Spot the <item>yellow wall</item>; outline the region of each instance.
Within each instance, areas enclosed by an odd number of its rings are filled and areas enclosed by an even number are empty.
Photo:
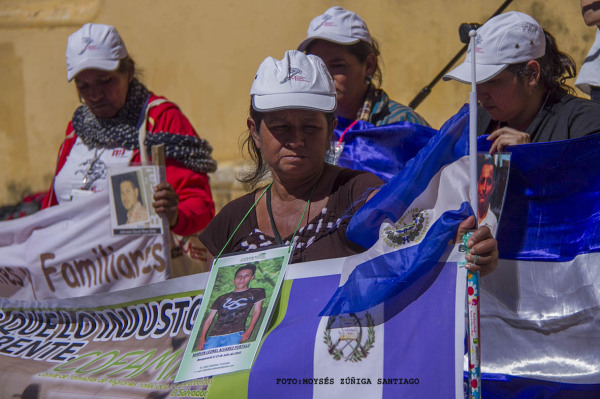
[[[0,150],[2,165],[0,176],[0,206],[16,202],[23,193],[46,190],[54,170],[57,152],[68,121],[79,103],[73,85],[66,82],[65,49],[67,37],[85,22],[107,23],[117,27],[133,57],[144,72],[144,81],[151,90],[176,102],[192,122],[201,136],[209,140],[214,148],[214,155],[222,167],[220,175],[212,176],[212,183],[232,178],[231,166],[241,163],[238,141],[245,128],[251,83],[258,66],[267,55],[281,58],[285,50],[294,48],[304,38],[309,21],[333,5],[341,5],[362,15],[375,39],[380,41],[383,58],[383,86],[394,100],[408,104],[420,90],[432,80],[462,46],[458,39],[458,26],[463,22],[484,22],[504,1],[445,0],[413,1],[404,0],[334,1],[244,0],[0,0]],[[593,41],[595,31],[582,22],[578,0],[515,0],[507,10],[519,10],[531,15],[556,36],[560,47],[572,55],[579,67]],[[417,109],[436,129],[468,99],[469,86],[453,82],[439,82],[428,97]]]

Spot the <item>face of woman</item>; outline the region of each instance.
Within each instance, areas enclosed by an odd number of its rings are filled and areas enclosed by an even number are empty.
[[[519,78],[511,72],[505,69],[495,77],[488,81],[483,83],[477,84],[477,96],[480,103],[485,110],[489,113],[493,120],[504,122],[508,123],[510,127],[519,128],[521,124],[530,122],[529,117],[531,106],[538,107],[531,102],[531,89],[525,80]]]
[[[248,126],[256,145],[261,151],[266,162],[269,166],[273,174],[282,179],[305,179],[320,174],[324,164],[325,153],[330,143],[330,135],[327,128],[327,121],[324,113],[315,111],[291,109],[269,112],[265,113],[260,125],[258,127],[250,117],[248,121]]]
[[[129,84],[132,79],[131,73],[123,73],[116,71],[105,71],[94,69],[89,69],[78,73],[74,78],[77,89],[80,96],[85,102],[96,117],[102,119],[114,117],[125,105]]]
[[[362,106],[368,87],[366,80],[368,76],[372,75],[375,69],[375,56],[370,56],[362,63],[352,54],[348,51],[346,46],[322,40],[317,40],[310,46],[310,53],[320,57],[324,62],[333,78],[337,94],[337,114],[343,117],[354,120],[359,108]]]

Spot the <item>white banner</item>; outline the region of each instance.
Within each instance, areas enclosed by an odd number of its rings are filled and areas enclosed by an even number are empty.
[[[436,269],[439,273],[421,295],[401,295],[368,312],[343,316],[343,332],[338,327],[338,316],[323,325],[319,313],[338,286],[342,265],[348,258],[334,259],[289,265],[277,307],[266,333],[258,346],[258,354],[251,369],[176,383],[174,379],[184,356],[186,341],[193,341],[194,324],[201,322],[203,297],[211,304],[207,285],[209,273],[201,273],[133,289],[77,298],[42,301],[17,301],[0,297],[0,398],[29,397],[35,392],[38,399],[71,398],[178,398],[201,397],[211,399],[350,398],[462,398],[462,363],[464,335],[463,309],[457,312],[461,316],[456,324],[454,312],[456,297],[464,304],[464,270],[457,269],[456,263],[438,264]],[[220,361],[226,364],[239,347],[219,348]],[[259,272],[265,285],[268,279],[264,268]],[[463,283],[461,291],[454,291],[458,279]],[[315,367],[321,362],[326,362],[327,368]],[[258,288],[258,281],[253,279],[252,285]]]
[[[79,198],[71,203],[53,207],[23,218],[0,223],[0,296],[14,299],[35,300],[69,298],[126,289],[166,280],[170,275],[169,245],[162,235],[132,235],[112,236],[111,232],[108,194],[104,192]]]

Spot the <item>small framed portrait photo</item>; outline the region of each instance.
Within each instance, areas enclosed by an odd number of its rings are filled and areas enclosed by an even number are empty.
[[[113,235],[130,234],[162,234],[162,221],[152,207],[154,187],[158,182],[159,176],[157,166],[135,166],[109,170],[111,214],[111,226]]]

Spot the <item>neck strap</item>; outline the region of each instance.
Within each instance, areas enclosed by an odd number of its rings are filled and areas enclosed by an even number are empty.
[[[283,244],[282,239],[275,225],[271,205],[271,187],[274,182],[270,182],[269,184],[262,192],[237,226],[224,245],[217,256],[215,257],[215,261],[218,260],[223,253],[225,249],[235,235],[241,225],[247,218],[250,213],[256,206],[263,196],[268,192],[267,199],[267,209],[270,220],[271,225],[277,244]],[[306,212],[309,207],[311,200],[312,196],[317,188],[318,180],[313,187],[310,195],[304,210],[293,235],[290,242],[292,245],[295,237]]]
[[[282,244],[283,242],[280,234],[277,229],[274,221],[274,217],[272,212],[271,199],[271,188],[270,185],[267,189],[266,204],[267,210],[269,217],[270,222],[274,237],[277,244]]]
[[[219,259],[225,249],[238,230],[241,225],[247,218],[251,211],[255,208],[257,204],[264,195],[270,188],[273,183],[274,182],[270,182],[268,186],[267,186],[256,200],[252,206],[247,212],[243,218],[237,226],[224,245],[217,256],[216,255],[215,261]]]
[[[283,244],[282,238],[276,227],[272,211],[271,202],[271,184],[267,189],[267,196],[266,200],[267,210],[273,232],[273,234],[277,244]],[[300,225],[309,206],[313,195],[316,189],[318,182],[318,180],[313,187],[309,196],[309,198],[300,219],[294,232],[291,239],[290,243],[293,244],[296,235],[300,227]]]

